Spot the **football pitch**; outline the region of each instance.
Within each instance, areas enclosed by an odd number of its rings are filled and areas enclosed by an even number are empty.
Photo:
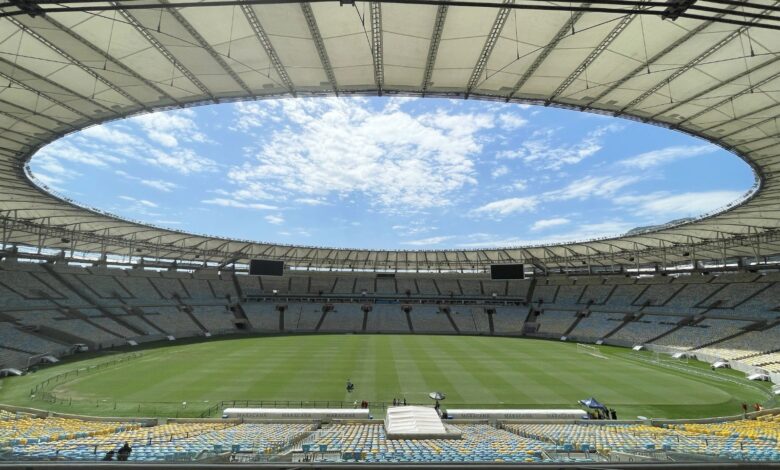
[[[768,385],[748,382],[740,372],[711,370],[702,363],[653,362],[652,353],[637,354],[622,348],[600,347],[602,358],[579,352],[575,344],[519,338],[418,335],[328,335],[324,334],[213,339],[208,341],[144,349],[124,361],[115,361],[126,353],[99,356],[48,367],[25,376],[2,379],[0,403],[34,407],[81,414],[125,416],[199,416],[211,408],[217,417],[222,406],[244,406],[247,400],[310,406],[317,400],[320,406],[350,406],[365,399],[379,415],[379,403],[406,398],[408,403],[431,403],[427,393],[437,390],[447,395],[443,407],[544,408],[577,408],[577,400],[592,397],[616,409],[620,418],[632,419],[638,416],[675,418],[732,415],[740,413],[740,403],[766,403],[770,398]],[[344,387],[348,378],[356,385],[351,394]]]

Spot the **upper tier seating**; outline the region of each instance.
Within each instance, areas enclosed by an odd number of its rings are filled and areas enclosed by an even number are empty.
[[[749,326],[752,322],[748,321],[717,319],[706,319],[692,326],[684,326],[654,342],[656,344],[669,347],[682,351],[694,349],[715,341],[740,332],[744,327]]]
[[[667,332],[676,327],[679,322],[685,317],[658,315],[644,315],[638,320],[629,322],[609,338],[612,341],[620,341],[635,345],[642,344]]]

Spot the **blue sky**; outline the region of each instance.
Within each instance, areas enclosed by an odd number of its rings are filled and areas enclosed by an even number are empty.
[[[488,247],[570,241],[620,234],[633,228],[696,215],[719,208],[744,194],[754,183],[752,172],[742,160],[701,140],[653,126],[608,117],[542,107],[455,100],[392,98],[320,98],[278,100],[214,105],[144,115],[87,129],[49,144],[32,159],[31,170],[39,181],[79,203],[100,208],[121,216],[179,230],[260,241],[338,247],[403,249]]]

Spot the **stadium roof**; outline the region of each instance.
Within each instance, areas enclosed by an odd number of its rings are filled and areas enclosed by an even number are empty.
[[[528,262],[549,268],[676,263],[687,260],[763,256],[780,252],[780,56],[780,8],[777,1],[740,2],[724,0],[657,2],[611,1],[557,4],[538,0],[509,0],[499,3],[400,0],[358,3],[215,0],[207,3],[149,0],[60,2],[11,0],[0,4],[0,210],[3,222],[3,242],[78,251],[220,262],[243,261],[257,257],[282,259],[299,266],[392,269],[466,269],[501,262]],[[303,247],[216,238],[161,229],[80,207],[35,185],[26,174],[26,162],[36,150],[59,137],[97,123],[152,111],[214,102],[325,94],[364,94],[438,96],[543,104],[637,119],[699,136],[739,155],[753,167],[761,184],[756,192],[724,212],[677,226],[619,238],[547,246],[468,250],[387,251]]]

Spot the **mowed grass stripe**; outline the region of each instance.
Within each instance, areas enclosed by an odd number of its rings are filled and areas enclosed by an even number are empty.
[[[496,403],[521,404],[530,404],[537,403],[540,396],[545,397],[546,402],[559,400],[564,403],[564,398],[557,393],[554,386],[545,385],[545,381],[528,381],[528,369],[533,367],[529,361],[519,359],[510,346],[512,342],[508,342],[503,338],[495,338],[500,341],[490,341],[494,338],[479,338],[465,343],[454,338],[456,345],[469,344],[474,367],[480,371],[482,384],[493,386],[494,393],[497,397]],[[477,355],[473,352],[478,351],[483,354]],[[467,352],[461,349],[462,353]]]
[[[453,347],[446,336],[435,337],[435,341],[424,344],[423,348],[432,353],[430,357],[438,357],[435,364],[446,372],[447,379],[453,384],[463,384],[456,388],[461,400],[466,403],[496,403],[497,399],[492,390],[492,384],[488,382],[481,382],[472,371],[472,366],[460,363],[463,359],[457,349]],[[445,388],[444,392],[450,392]]]
[[[276,388],[266,384],[259,384],[255,393],[258,399],[278,400],[319,401],[336,400],[341,401],[346,399],[341,393],[346,393],[344,383],[348,376],[344,375],[342,370],[344,357],[350,357],[361,345],[355,342],[338,342],[339,336],[329,335],[316,336],[311,334],[299,337],[292,342],[286,341],[274,346],[287,350],[292,349],[293,342],[297,347],[297,353],[294,357],[286,359],[275,368],[275,370],[287,370],[287,374],[291,376],[282,387]],[[257,394],[262,393],[262,397]]]
[[[474,403],[499,403],[503,401],[503,397],[512,396],[516,389],[513,384],[507,381],[499,374],[495,372],[495,367],[500,365],[500,359],[494,356],[486,360],[476,355],[475,352],[481,341],[473,341],[463,342],[457,337],[442,337],[441,343],[451,354],[452,361],[467,375],[470,383],[479,384],[473,388],[472,397],[467,398]]]
[[[428,394],[433,390],[433,386],[428,383],[424,373],[419,366],[419,358],[415,356],[408,349],[407,343],[405,341],[406,336],[400,336],[396,335],[391,337],[391,349],[393,354],[393,358],[397,365],[397,374],[399,378],[399,394],[398,398],[407,398],[407,402],[420,403],[428,403]]]
[[[503,349],[516,353],[518,357],[512,359],[516,365],[514,370],[510,369],[508,373],[512,375],[517,383],[521,384],[524,396],[528,399],[527,403],[538,405],[553,403],[562,405],[572,403],[571,398],[573,392],[577,397],[589,389],[576,379],[582,369],[571,371],[566,362],[566,357],[575,353],[571,347],[568,351],[559,351],[555,348],[535,347],[539,343],[532,340],[528,343],[514,343],[511,338],[501,338],[502,343],[484,342],[485,347],[497,354],[502,354]],[[519,403],[508,397],[506,403]]]
[[[374,395],[378,401],[390,402],[400,394],[400,382],[396,366],[396,362],[390,342],[390,338],[386,336],[378,336],[374,342],[373,340],[374,348],[373,360],[374,364],[374,372],[376,379],[375,383],[376,391]]]
[[[446,391],[450,400],[464,402],[463,397],[459,394],[460,387],[457,387],[449,380],[447,371],[443,370],[434,359],[435,356],[438,360],[439,354],[432,355],[424,345],[435,343],[439,337],[435,336],[431,336],[427,337],[427,341],[418,341],[416,336],[404,336],[404,344],[407,350],[413,355],[418,358],[418,367],[425,378],[428,385],[432,391]]]

